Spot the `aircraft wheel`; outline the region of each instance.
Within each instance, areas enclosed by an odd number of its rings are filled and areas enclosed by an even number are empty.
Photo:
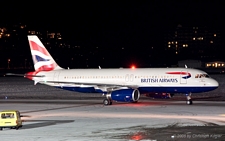
[[[110,102],[109,99],[105,99],[104,98],[103,103],[105,106],[110,105],[112,104],[111,100]]]
[[[192,100],[187,100],[187,105],[192,105],[193,104]]]

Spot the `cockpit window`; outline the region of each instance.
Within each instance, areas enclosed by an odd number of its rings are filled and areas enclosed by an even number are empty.
[[[196,74],[195,78],[199,78],[199,74]]]
[[[195,78],[209,78],[211,77],[207,74],[196,74]]]

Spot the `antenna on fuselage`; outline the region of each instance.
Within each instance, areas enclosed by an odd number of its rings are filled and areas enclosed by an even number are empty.
[[[100,65],[99,68],[100,69],[101,69]]]
[[[187,68],[187,65],[185,63],[185,68]]]

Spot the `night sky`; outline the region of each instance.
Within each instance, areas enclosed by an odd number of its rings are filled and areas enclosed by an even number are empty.
[[[37,2],[24,1],[8,2],[1,6],[1,14],[2,18],[1,22],[15,22],[19,21],[28,23],[32,27],[52,29],[62,31],[69,37],[73,39],[79,37],[80,39],[99,42],[106,40],[112,42],[121,42],[125,43],[130,42],[144,42],[148,44],[154,43],[156,38],[161,35],[164,29],[175,28],[178,24],[185,25],[205,25],[217,27],[222,27],[225,23],[224,19],[225,15],[224,2],[216,2],[212,0],[199,1],[195,0],[193,1],[189,0],[175,1],[160,0],[150,1],[149,0],[135,1],[131,2],[130,0],[116,1],[106,1],[102,0],[86,1],[82,1],[67,1]]]
[[[15,23],[22,22],[26,24],[31,28],[51,30],[58,31],[62,33],[65,39],[76,42],[85,42],[93,46],[97,46],[106,48],[119,47],[133,50],[135,55],[135,51],[144,52],[146,48],[154,47],[157,48],[163,47],[163,39],[165,30],[175,29],[178,24],[185,26],[206,26],[224,31],[225,19],[224,21],[225,13],[224,2],[220,1],[206,0],[202,1],[194,0],[179,0],[175,1],[163,0],[148,0],[136,1],[126,0],[114,1],[110,0],[78,1],[63,1],[42,2],[36,1],[19,1],[11,2],[13,1],[1,2],[0,10],[1,14],[1,22],[6,23]]]

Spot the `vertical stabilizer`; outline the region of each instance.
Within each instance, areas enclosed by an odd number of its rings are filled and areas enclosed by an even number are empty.
[[[62,68],[58,66],[58,65],[49,53],[42,43],[36,35],[28,35],[28,39],[30,47],[32,57],[34,65],[35,70],[36,72],[43,71],[48,71],[62,69]]]

